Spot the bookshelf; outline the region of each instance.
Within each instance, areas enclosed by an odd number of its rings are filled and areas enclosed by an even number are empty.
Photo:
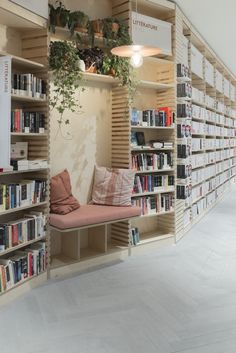
[[[125,91],[119,87],[113,87],[112,92],[112,98],[114,102],[122,101],[119,108],[114,107],[112,113],[112,166],[115,168],[132,168],[132,162],[134,158],[140,159],[141,154],[145,160],[146,154],[159,153],[170,153],[173,160],[171,165],[160,168],[154,168],[142,170],[136,169],[136,178],[155,178],[167,176],[175,176],[175,125],[167,126],[144,126],[144,124],[133,125],[132,121],[132,109],[130,110],[128,118],[125,118],[127,106],[123,98],[128,96]],[[141,205],[147,199],[151,197],[153,201],[156,197],[160,197],[163,194],[173,198],[173,208],[169,210],[151,210],[147,212],[143,208],[143,214],[138,220],[134,220],[121,225],[117,224],[111,227],[111,234],[112,244],[120,246],[127,247],[131,240],[131,233],[133,228],[139,228],[140,240],[136,245],[131,245],[131,254],[145,245],[159,246],[161,244],[174,242],[175,226],[174,198],[175,192],[175,186],[167,186],[164,191],[146,190],[142,192],[133,194],[132,199]],[[173,57],[153,58],[145,58],[142,66],[137,71],[137,75],[139,83],[133,104],[133,109],[138,109],[138,114],[142,111],[164,107],[170,107],[174,113],[176,109],[175,76],[175,66]],[[149,4],[139,1],[139,12],[154,17],[173,23],[174,16],[173,5],[166,2],[154,4],[150,8]],[[143,133],[146,142],[151,140],[171,142],[173,147],[167,148],[155,148],[137,147],[131,145],[131,138],[136,132]],[[116,6],[113,10],[113,16],[119,16],[122,12],[122,18],[131,19],[132,4],[131,0],[121,4],[117,2]]]
[[[191,145],[191,152],[187,158],[179,156],[178,165],[184,165],[191,164],[192,172],[189,178],[179,178],[177,182],[179,190],[191,190],[189,197],[184,200],[176,199],[176,218],[178,225],[176,232],[177,241],[200,220],[219,202],[235,180],[235,171],[234,163],[235,157],[236,133],[235,128],[236,124],[235,99],[236,78],[213,51],[188,20],[177,5],[176,10],[176,23],[178,43],[176,47],[176,62],[185,67],[186,77],[181,77],[180,72],[177,73],[177,84],[182,84],[186,82],[192,86],[192,96],[188,100],[178,99],[178,104],[190,104],[191,114],[183,118],[182,113],[177,115],[177,125],[185,124],[190,122],[192,131],[191,136],[178,139],[178,144]]]
[[[0,8],[1,37],[0,44],[0,60],[9,60],[9,78],[12,77],[12,81],[9,80],[10,89],[8,97],[10,104],[9,109],[5,105],[7,123],[3,129],[8,141],[4,146],[3,152],[6,156],[7,164],[1,165],[0,180],[1,195],[0,200],[0,257],[1,277],[0,302],[6,302],[33,287],[40,284],[46,280],[48,270],[47,265],[48,261],[47,256],[50,252],[50,247],[48,227],[49,201],[49,130],[49,113],[47,96],[42,99],[27,95],[23,90],[15,95],[13,82],[15,73],[22,76],[31,74],[47,83],[48,79],[48,71],[45,65],[47,60],[46,56],[48,44],[47,39],[46,20],[17,5],[7,1],[1,1]],[[11,125],[12,121],[11,112],[16,109],[44,115],[44,133],[13,131]],[[47,160],[47,166],[42,167],[26,168],[10,169],[10,145],[27,143],[27,159],[32,161],[39,160]],[[10,39],[5,40],[4,36],[6,32],[10,32],[16,39],[16,43],[11,43]],[[18,277],[12,271],[19,267],[19,261],[22,261],[21,274],[18,270]],[[24,119],[22,114],[19,121],[23,124]],[[8,276],[4,280],[4,273]],[[36,258],[39,262],[36,267]],[[39,182],[31,182],[37,180]]]

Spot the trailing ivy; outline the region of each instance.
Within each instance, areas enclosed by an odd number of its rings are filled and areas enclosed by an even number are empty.
[[[64,114],[66,110],[73,112],[81,108],[80,102],[76,97],[79,87],[83,92],[85,88],[81,87],[82,73],[79,67],[78,57],[77,53],[77,49],[74,43],[65,41],[56,41],[50,43],[49,67],[52,72],[53,76],[53,81],[54,87],[50,95],[50,103],[51,107],[56,109],[60,115],[58,122],[60,127],[64,121],[65,125],[70,123],[69,119],[64,117]]]

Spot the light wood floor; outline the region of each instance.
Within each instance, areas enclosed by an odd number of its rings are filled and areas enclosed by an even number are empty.
[[[124,262],[72,277],[62,281],[51,281],[46,285],[35,290],[7,306],[0,309],[0,353],[178,353],[236,353],[236,191],[229,195],[204,219],[178,245],[130,258]]]

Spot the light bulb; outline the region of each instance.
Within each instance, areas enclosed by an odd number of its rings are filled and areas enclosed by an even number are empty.
[[[131,57],[130,61],[131,67],[132,65],[135,69],[136,68],[140,67],[143,63],[143,58],[140,52],[134,52],[132,56]]]

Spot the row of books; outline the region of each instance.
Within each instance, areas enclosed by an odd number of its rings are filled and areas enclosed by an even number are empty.
[[[174,176],[168,175],[136,175],[134,181],[133,195],[146,192],[148,192],[169,191],[171,191],[168,189],[173,189],[174,185]]]
[[[190,76],[190,71],[189,67],[181,63],[178,63],[177,66],[177,77],[180,78],[189,78]]]
[[[162,152],[158,153],[143,153],[133,154],[132,157],[132,169],[139,171],[152,171],[164,169],[171,169],[173,165],[173,153],[171,152]]]
[[[35,211],[31,211],[27,214],[25,214],[23,218],[8,222],[0,225],[0,253],[8,249],[10,249],[21,244],[23,244],[41,237],[45,236],[46,226],[46,219],[45,215],[41,212]]]
[[[37,275],[46,270],[46,247],[45,242],[40,242],[33,244],[28,248],[27,248],[22,251],[17,251],[9,257],[0,259],[0,292],[3,292],[13,287],[17,284],[23,281],[32,276]]]
[[[192,85],[188,83],[179,83],[181,84],[177,84],[177,97],[184,98],[188,97],[189,98],[193,97],[192,96]]]
[[[178,164],[177,167],[177,178],[181,179],[185,179],[190,177],[192,173],[192,165],[190,164]]]
[[[192,186],[191,184],[183,185],[179,184],[181,185],[177,185],[177,199],[181,199],[184,200],[190,198],[190,197],[192,193]]]
[[[46,196],[47,184],[45,180],[23,180],[17,183],[5,184],[0,184],[0,212],[11,209],[19,207],[28,206],[42,202],[46,201]]]
[[[171,108],[169,107],[162,107],[162,108],[146,110],[131,109],[130,115],[131,117],[131,125],[134,126],[142,126],[146,127],[150,126],[157,127],[170,127],[173,125],[174,121],[174,114]]]
[[[46,99],[46,89],[47,85],[45,80],[41,79],[30,73],[21,74],[19,73],[13,73],[12,76],[12,93],[16,95],[19,95],[29,97],[33,97],[39,99]]]
[[[184,159],[188,158],[191,154],[191,145],[189,144],[178,144],[177,147],[177,158]]]
[[[131,246],[136,246],[139,242],[140,244],[140,236],[139,229],[136,227],[132,228],[131,229],[131,238],[130,240]]]
[[[143,197],[132,199],[132,205],[140,207],[142,210],[142,215],[147,215],[158,214],[170,211],[172,211],[174,206],[174,195],[172,194],[166,193],[168,194],[159,194],[152,196],[147,197]]]
[[[45,125],[46,121],[45,114],[40,112],[32,112],[24,111],[21,109],[15,109],[11,111],[11,132],[30,133],[45,133]]]

